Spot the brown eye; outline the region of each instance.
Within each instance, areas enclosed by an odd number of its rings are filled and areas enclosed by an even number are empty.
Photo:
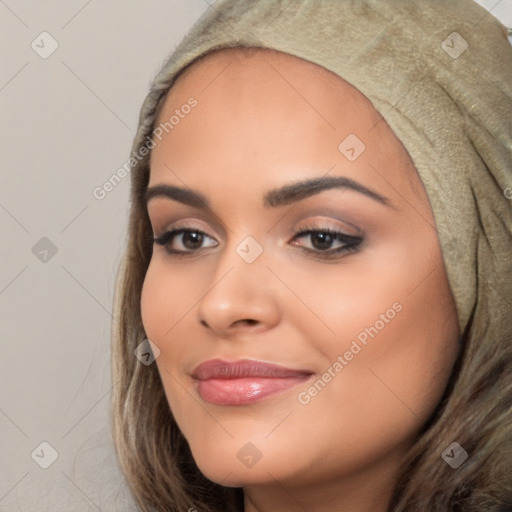
[[[195,232],[192,231],[182,232],[182,245],[188,249],[196,249],[200,247],[202,243],[204,237],[203,233]]]
[[[201,249],[206,239],[213,241],[215,243],[205,246],[208,247],[215,246],[216,242],[203,231],[198,229],[177,229],[175,230],[169,231],[154,239],[154,243],[165,247],[171,254],[180,254],[195,253],[199,249]]]
[[[329,227],[324,229],[306,229],[296,234],[293,240],[302,239],[309,239],[310,243],[310,247],[305,246],[295,243],[292,245],[300,245],[303,250],[321,257],[331,257],[340,256],[346,253],[355,252],[363,242],[363,238],[359,236],[348,235],[342,232],[330,229]],[[338,242],[338,247],[332,247]]]
[[[335,240],[333,236],[329,233],[323,232],[310,233],[310,235],[312,244],[315,249],[322,250],[326,250],[330,249],[332,245]]]

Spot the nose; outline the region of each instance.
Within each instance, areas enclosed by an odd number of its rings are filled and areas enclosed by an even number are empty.
[[[217,267],[207,288],[198,305],[197,312],[197,318],[201,325],[219,337],[227,338],[240,331],[263,331],[271,328],[278,324],[280,319],[280,312],[278,301],[277,279],[266,265],[265,251],[255,262],[248,263],[241,258],[233,248],[226,248],[226,252],[219,258]]]

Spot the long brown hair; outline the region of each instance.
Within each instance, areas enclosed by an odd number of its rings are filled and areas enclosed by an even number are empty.
[[[395,512],[499,512],[512,511],[512,479],[510,462],[512,458],[512,342],[509,332],[501,332],[492,326],[492,311],[477,303],[461,341],[463,347],[443,397],[403,464],[402,474],[396,486],[389,510]],[[144,365],[134,355],[135,348],[147,337],[142,324],[140,303],[142,286],[152,254],[152,232],[145,204],[145,193],[149,179],[149,153],[137,160],[131,171],[131,206],[126,250],[117,275],[115,297],[115,320],[112,331],[113,347],[113,430],[116,449],[121,466],[137,502],[144,511],[170,511],[239,512],[243,510],[243,489],[223,487],[206,479],[196,465],[186,440],[176,424],[166,399],[156,364]],[[159,112],[167,93],[178,76],[167,82],[157,77],[140,114],[139,127],[132,149],[132,155],[142,155],[141,149],[151,147],[152,135]],[[467,461],[455,471],[441,459],[442,451],[453,442],[459,443],[469,454]],[[493,293],[481,281],[479,294]],[[492,344],[481,343],[482,339],[492,340]]]

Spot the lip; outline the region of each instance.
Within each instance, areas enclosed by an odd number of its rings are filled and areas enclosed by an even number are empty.
[[[192,372],[192,376],[196,381],[196,389],[202,399],[207,402],[217,405],[242,405],[252,403],[278,393],[283,392],[304,382],[310,378],[312,374],[310,370],[293,369],[270,363],[246,359],[230,362],[219,359],[214,359],[202,363]]]

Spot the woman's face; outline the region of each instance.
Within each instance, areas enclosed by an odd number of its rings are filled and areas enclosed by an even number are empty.
[[[232,49],[218,51],[188,68],[171,89],[156,124],[168,123],[158,134],[151,158],[148,211],[156,238],[172,230],[190,230],[167,238],[166,246],[155,244],[143,289],[141,307],[146,336],[161,350],[156,362],[171,410],[201,471],[212,480],[226,486],[254,487],[279,481],[289,491],[321,482],[375,478],[392,478],[419,431],[440,400],[457,354],[458,323],[428,199],[406,151],[367,99],[347,82],[314,64],[279,52]],[[249,364],[215,365],[196,371],[197,366],[213,359],[233,363],[244,359]],[[289,368],[289,372],[251,364],[250,360]]]

